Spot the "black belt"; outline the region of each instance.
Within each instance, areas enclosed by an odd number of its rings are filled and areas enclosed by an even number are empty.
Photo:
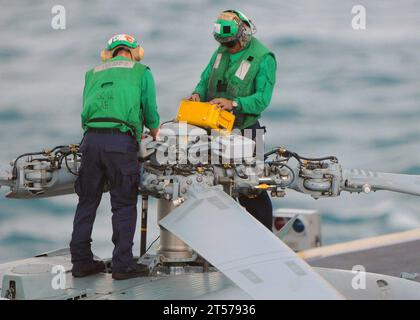
[[[130,131],[124,132],[121,131],[117,128],[88,128],[87,132],[91,133],[110,134],[119,134],[133,136],[131,132]]]

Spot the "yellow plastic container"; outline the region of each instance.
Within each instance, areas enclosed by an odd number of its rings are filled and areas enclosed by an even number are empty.
[[[189,124],[198,126],[204,128],[219,130],[224,130],[228,132],[231,132],[234,124],[235,116],[227,111],[223,111],[218,108],[214,105],[207,102],[195,102],[186,100],[182,100],[179,107],[178,114],[177,112],[176,120],[180,122],[185,122]]]

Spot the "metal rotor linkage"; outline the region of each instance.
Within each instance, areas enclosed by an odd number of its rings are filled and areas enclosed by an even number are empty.
[[[180,123],[168,123],[162,128],[161,141],[154,141],[147,136],[140,145],[139,159],[143,162],[139,189],[141,194],[179,203],[185,200],[190,192],[221,184],[225,192],[234,197],[241,195],[254,196],[263,190],[269,190],[272,196],[283,197],[288,188],[317,198],[338,196],[342,191],[367,193],[378,190],[385,190],[416,195],[420,195],[420,177],[413,175],[394,174],[342,168],[336,157],[308,158],[280,147],[266,153],[262,162],[253,153],[255,146],[254,141],[236,134],[211,136],[206,130],[190,125],[185,129],[180,129]],[[12,198],[41,198],[74,193],[74,184],[82,155],[79,150],[79,146],[75,144],[32,153],[25,153],[12,162],[11,167],[0,170],[0,186],[7,186],[11,190],[6,196]]]

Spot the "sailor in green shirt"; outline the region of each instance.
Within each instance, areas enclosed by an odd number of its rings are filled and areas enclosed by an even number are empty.
[[[150,133],[156,140],[159,130],[159,116],[157,112],[154,81],[150,69],[139,62],[143,56],[143,50],[134,38],[126,34],[120,34],[112,37],[101,54],[103,63],[86,72],[81,119],[85,134],[79,150],[82,154],[81,164],[75,184],[75,190],[79,198],[73,224],[72,238],[70,243],[71,259],[73,266],[72,273],[73,277],[82,277],[104,271],[105,265],[102,261],[94,260],[91,248],[91,235],[97,209],[106,185],[110,192],[112,212],[113,242],[115,246],[112,259],[112,279],[121,280],[146,275],[149,271],[147,266],[134,263],[132,249],[137,217],[137,205],[140,169],[137,154],[144,125],[150,129]]]
[[[147,127],[154,135],[156,132],[155,128],[159,128],[160,120],[157,110],[155,84],[152,73],[149,68],[145,68],[140,85],[140,105],[143,106],[142,112],[139,116],[139,121],[137,125],[136,140],[140,142],[142,131],[143,133],[143,125]],[[105,122],[101,123],[95,122],[89,122],[89,120],[93,118],[92,109],[88,108],[84,108],[81,115],[82,121],[82,127],[85,132],[90,128],[96,127],[119,128],[122,132],[126,132],[131,129],[124,124],[112,122]],[[122,56],[117,56],[109,60],[110,62],[119,61],[130,61],[129,58]],[[85,86],[83,97],[84,103],[89,97],[90,91],[88,86]],[[89,83],[89,79],[91,75],[89,71],[86,75],[86,83]],[[137,92],[131,91],[135,94]]]
[[[236,101],[237,105],[236,107],[230,107],[229,101],[224,101],[220,99],[207,98],[207,91],[209,79],[218,53],[216,51],[212,56],[209,63],[203,72],[202,72],[200,81],[194,90],[191,99],[195,101],[211,101],[216,102],[226,110],[231,110],[234,108],[236,114],[242,113],[248,115],[246,123],[241,124],[235,123],[235,127],[242,129],[249,127],[257,121],[260,118],[261,114],[268,106],[271,100],[276,78],[276,61],[273,55],[266,55],[261,61],[259,70],[255,77],[255,80],[253,84],[255,87],[255,93],[247,96],[233,97],[231,101]],[[229,56],[231,65],[232,64],[238,61],[244,53],[240,50],[239,52],[231,54]]]
[[[118,131],[132,133],[138,142],[140,142],[144,125],[149,128],[152,136],[156,137],[158,131],[160,119],[157,111],[155,85],[151,71],[148,67],[140,63],[134,61],[129,54],[124,54],[124,51],[119,50],[120,54],[116,54],[112,57],[106,57],[105,63],[90,70],[86,73],[85,80],[85,85],[83,93],[83,109],[81,115],[82,123],[82,127],[86,133],[89,128],[114,128]],[[120,45],[120,49],[125,47]]]
[[[274,54],[253,35],[256,30],[254,24],[242,12],[235,10],[228,10],[221,13],[216,21],[213,35],[220,45],[211,58],[209,63],[201,75],[200,81],[188,99],[195,101],[209,101],[224,110],[232,111],[235,115],[235,122],[234,127],[241,130],[244,135],[244,129],[250,129],[254,140],[258,143],[263,141],[262,136],[265,131],[265,127],[261,127],[258,120],[263,112],[268,106],[271,100],[276,78],[276,70],[277,66]],[[264,191],[255,198],[240,197],[239,201],[254,217],[271,230],[272,226],[272,205],[268,193]]]

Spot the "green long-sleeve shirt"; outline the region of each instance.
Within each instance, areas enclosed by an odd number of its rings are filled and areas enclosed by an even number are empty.
[[[276,70],[277,66],[275,58],[271,55],[267,55],[261,62],[260,67],[255,79],[255,92],[251,95],[243,97],[238,97],[235,99],[238,103],[236,110],[238,113],[258,115],[262,113],[268,106],[270,102],[276,79]],[[192,93],[199,93],[201,101],[207,101],[206,95],[209,78],[217,55],[217,50],[211,58],[209,63],[202,73],[200,81]],[[243,49],[237,53],[230,55],[230,64],[236,61],[243,55]]]

